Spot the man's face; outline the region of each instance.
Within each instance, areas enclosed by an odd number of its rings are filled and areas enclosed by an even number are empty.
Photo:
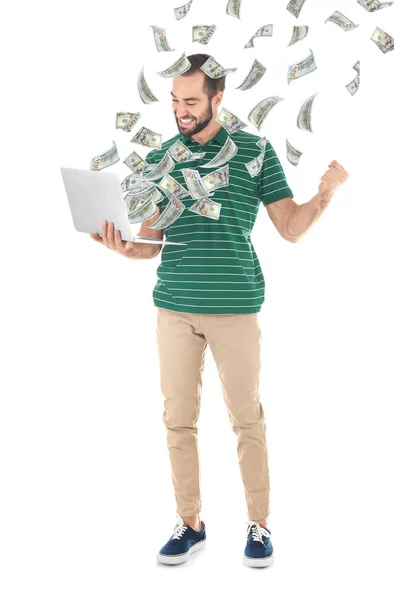
[[[172,98],[172,106],[179,131],[183,135],[190,137],[202,131],[216,116],[217,109],[212,107],[213,101],[209,101],[207,94],[204,90],[205,74],[201,71],[188,76],[186,75],[175,77],[173,81]]]

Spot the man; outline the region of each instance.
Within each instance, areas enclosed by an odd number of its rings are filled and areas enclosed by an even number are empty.
[[[280,162],[271,144],[267,141],[262,172],[256,177],[251,177],[245,165],[258,156],[262,150],[255,144],[261,137],[239,130],[230,136],[239,149],[229,163],[230,184],[215,191],[214,201],[222,204],[219,219],[215,220],[188,210],[196,200],[190,197],[182,200],[185,208],[179,217],[164,230],[148,229],[159,214],[142,223],[139,235],[163,239],[163,232],[169,241],[186,242],[186,246],[166,245],[162,250],[162,261],[157,270],[158,280],[153,292],[153,300],[157,309],[157,343],[160,363],[161,387],[165,400],[163,420],[167,429],[167,440],[178,516],[173,535],[159,552],[158,561],[170,564],[186,561],[190,554],[205,545],[205,523],[200,520],[201,504],[197,430],[205,352],[209,344],[216,363],[232,428],[237,436],[237,449],[248,511],[247,538],[243,563],[250,566],[267,566],[273,562],[273,548],[267,523],[269,512],[269,479],[264,412],[259,399],[260,348],[261,333],[258,317],[264,298],[264,278],[250,236],[261,201],[280,235],[289,242],[297,242],[325,210],[336,188],[347,179],[348,174],[337,161],[332,161],[321,179],[318,192],[309,202],[301,205],[295,203]],[[203,168],[223,147],[228,137],[227,131],[216,121],[225,86],[225,78],[211,79],[200,68],[209,55],[198,54],[187,57],[193,66],[186,73],[173,79],[172,106],[179,133],[145,158],[148,163],[157,164],[178,139],[193,153],[205,153],[204,158],[176,164],[170,176],[185,186],[182,168],[197,169],[202,176],[214,170]],[[90,235],[105,246],[127,257],[140,259],[156,257],[163,246],[123,242],[111,223],[103,222],[102,239],[94,233]],[[162,211],[169,202],[164,197]]]

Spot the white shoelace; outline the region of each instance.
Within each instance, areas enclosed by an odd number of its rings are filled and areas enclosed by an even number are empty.
[[[174,539],[180,539],[180,538],[186,530],[188,528],[184,524],[182,517],[178,516],[172,537]]]
[[[266,537],[270,537],[270,533],[269,532],[266,528],[259,525],[259,523],[254,521],[249,520],[246,522],[247,526],[247,537],[249,534],[250,530],[252,530],[252,537],[254,541],[262,542],[264,546],[265,545],[264,541],[262,539],[262,534]]]

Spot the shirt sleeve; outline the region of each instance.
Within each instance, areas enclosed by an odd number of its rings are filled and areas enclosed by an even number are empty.
[[[267,139],[263,165],[259,179],[259,196],[264,206],[287,197],[295,197],[286,180],[286,177],[280,161],[270,141]]]

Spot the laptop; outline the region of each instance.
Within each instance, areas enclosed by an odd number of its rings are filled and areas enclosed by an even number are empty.
[[[122,240],[132,242],[177,245],[187,245],[187,243],[169,241],[134,235],[129,222],[121,189],[121,183],[117,174],[113,173],[62,167],[61,172],[75,228],[78,232],[91,233],[96,233],[101,236],[102,226],[102,221],[114,222],[114,228],[120,230]]]

